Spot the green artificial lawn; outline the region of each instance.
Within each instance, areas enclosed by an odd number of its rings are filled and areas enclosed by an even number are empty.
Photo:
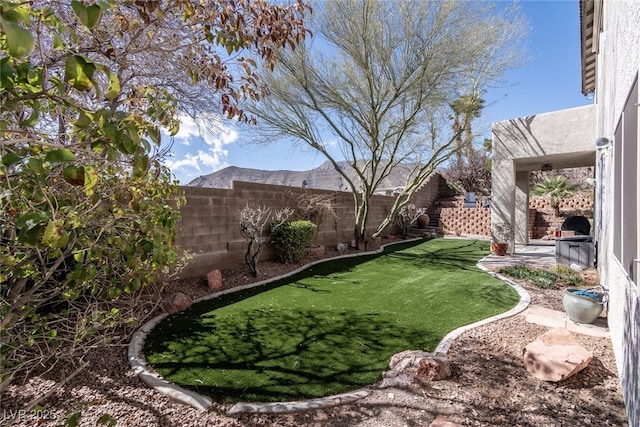
[[[223,296],[196,304],[186,311],[166,318],[148,334],[144,350],[148,363],[169,381],[217,399],[229,401],[285,401],[324,396],[353,390],[379,381],[393,354],[409,349],[432,351],[445,334],[456,328],[508,310],[518,302],[519,297],[511,287],[476,268],[476,262],[490,252],[487,242],[451,239],[437,239],[424,242],[396,245],[379,255],[332,260],[309,268],[297,275],[249,290]]]

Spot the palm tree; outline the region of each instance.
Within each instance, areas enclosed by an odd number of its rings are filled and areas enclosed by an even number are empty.
[[[471,127],[471,119],[480,117],[485,101],[477,94],[466,94],[454,101],[450,106],[454,114],[452,127],[456,137],[456,145],[457,167],[462,168],[462,157],[464,152],[469,158],[473,153],[473,135]]]
[[[562,199],[570,197],[575,193],[576,189],[575,185],[570,182],[565,176],[559,175],[557,176],[549,177],[535,186],[530,194],[540,196],[550,196],[551,207],[554,209],[556,216],[560,216],[559,204]]]

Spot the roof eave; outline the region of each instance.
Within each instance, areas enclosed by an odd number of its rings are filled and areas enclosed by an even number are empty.
[[[599,27],[600,16],[602,4],[602,0],[580,0],[580,20],[581,42],[581,60],[582,82],[582,93],[585,95],[595,90],[596,84],[596,76]]]

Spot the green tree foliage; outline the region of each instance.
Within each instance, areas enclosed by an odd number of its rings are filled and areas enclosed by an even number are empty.
[[[198,108],[188,87],[205,84],[220,97],[220,110],[230,117],[246,118],[238,104],[243,98],[259,98],[263,89],[252,71],[256,64],[250,59],[236,59],[244,73],[231,73],[229,60],[211,46],[222,46],[229,56],[249,48],[273,67],[275,47],[294,45],[306,33],[300,18],[304,8],[300,3],[288,8],[247,0],[232,2],[193,2],[186,0],[170,0],[154,2],[86,1],[55,2],[41,1],[11,2],[0,0],[0,272],[0,350],[2,391],[18,371],[27,372],[36,365],[72,359],[90,345],[114,339],[108,332],[119,326],[135,322],[135,304],[126,304],[143,287],[167,276],[179,257],[174,241],[182,196],[169,171],[161,164],[160,129],[178,132],[177,112]]]
[[[281,262],[288,263],[292,263],[299,262],[305,256],[307,248],[313,240],[316,232],[317,226],[309,220],[291,220],[283,223],[272,230],[272,245],[276,251]]]
[[[546,196],[550,198],[551,207],[555,210],[556,216],[560,215],[559,203],[562,199],[571,197],[576,193],[576,188],[564,175],[558,175],[556,176],[549,177],[542,182],[536,185],[531,192],[532,195],[539,196]]]
[[[50,9],[2,2],[0,17],[4,35],[0,40],[1,58],[0,99],[3,107],[0,117],[0,157],[0,217],[0,282],[2,286],[0,334],[4,386],[19,369],[72,353],[84,343],[99,340],[103,333],[122,321],[122,313],[116,302],[122,295],[131,295],[153,281],[178,259],[173,246],[180,196],[170,174],[153,154],[152,148],[160,143],[159,126],[177,129],[174,116],[175,104],[167,93],[146,91],[147,115],[118,108],[122,92],[120,78],[110,67],[80,54],[74,41],[95,30],[105,13],[106,3],[87,6],[73,0],[71,8],[78,25],[70,26]],[[45,41],[39,36],[58,35]],[[45,52],[54,59],[43,58]]]
[[[455,153],[456,143],[482,108],[481,96],[489,85],[494,84],[506,69],[517,65],[523,52],[519,45],[527,26],[521,17],[505,8],[499,13],[486,2],[387,0],[322,1],[315,7],[310,26],[318,42],[311,41],[295,51],[280,54],[282,66],[272,72],[264,72],[264,78],[270,88],[270,95],[251,109],[274,138],[283,138],[305,144],[329,160],[353,195],[355,228],[354,237],[359,248],[363,248],[371,228],[375,238],[392,224],[397,213],[438,166]],[[379,224],[369,226],[370,201],[383,180],[400,164],[413,168],[403,188],[389,208],[387,217]],[[357,178],[352,180],[338,162],[345,159]],[[452,130],[451,121],[453,104],[457,107],[458,129]]]

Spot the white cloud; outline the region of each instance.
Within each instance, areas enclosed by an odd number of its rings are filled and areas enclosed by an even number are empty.
[[[165,160],[166,165],[172,169],[178,169],[187,167],[195,169],[199,172],[203,172],[201,166],[205,166],[214,170],[214,171],[228,165],[220,157],[219,153],[214,153],[202,151],[198,151],[197,154],[186,153],[183,158],[174,160]],[[222,152],[226,156],[226,150]]]
[[[182,144],[187,145],[191,145],[191,141],[195,138],[201,138],[207,145],[218,148],[236,141],[238,137],[237,132],[233,126],[222,122],[220,117],[212,114],[200,114],[195,119],[186,115],[179,116],[180,124],[179,132],[173,137]]]
[[[338,141],[335,139],[328,139],[330,140],[326,140],[322,141],[322,144],[326,147],[333,147],[338,146]]]
[[[165,159],[165,163],[180,180],[185,184],[185,178],[192,178],[198,175],[211,173],[229,165],[225,161],[228,154],[225,146],[234,143],[238,138],[238,134],[233,126],[222,122],[219,116],[208,114],[197,115],[195,119],[186,115],[180,117],[180,130],[173,138],[180,146],[174,145],[172,158]],[[195,145],[204,143],[205,149],[197,149]]]
[[[188,168],[192,168],[200,171],[198,160],[197,158],[187,154],[183,159],[179,160],[165,160],[165,165],[171,169],[171,170],[175,170],[187,167]]]
[[[225,162],[219,157],[228,155],[226,150],[223,150],[218,153],[214,154],[206,153],[208,152],[198,151],[197,157],[201,164],[215,170],[220,168],[226,166],[226,162]]]

